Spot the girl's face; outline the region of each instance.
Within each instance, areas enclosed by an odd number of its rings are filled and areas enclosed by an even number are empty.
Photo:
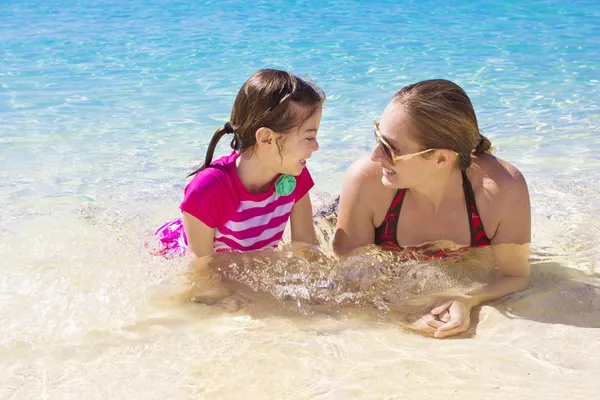
[[[278,146],[274,146],[275,150],[271,156],[273,159],[275,167],[278,173],[299,176],[306,165],[307,160],[311,157],[312,153],[319,149],[319,145],[317,141],[317,135],[320,124],[322,113],[322,107],[319,107],[312,116],[301,124],[297,129],[284,135],[287,137],[279,139],[281,143],[281,152]],[[275,136],[283,136],[281,133]]]

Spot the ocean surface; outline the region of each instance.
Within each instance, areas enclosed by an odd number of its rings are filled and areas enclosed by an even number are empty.
[[[420,1],[139,1],[0,1],[0,368],[0,399],[198,398],[372,399],[487,398],[596,398],[600,385],[597,368],[600,352],[600,6],[597,1]],[[315,182],[314,197],[322,200],[339,192],[346,167],[373,148],[372,125],[398,88],[427,78],[450,78],[464,88],[474,104],[482,131],[496,147],[496,155],[516,165],[527,178],[531,195],[533,288],[481,308],[476,333],[465,339],[440,341],[405,332],[391,319],[283,313],[226,313],[207,306],[155,300],[185,268],[183,260],[166,260],[151,256],[143,245],[156,227],[176,216],[188,174],[201,162],[213,131],[227,120],[236,92],[253,72],[265,67],[285,69],[316,82],[327,94],[319,138],[321,148],[308,163]],[[226,154],[228,143],[221,143],[217,153]]]

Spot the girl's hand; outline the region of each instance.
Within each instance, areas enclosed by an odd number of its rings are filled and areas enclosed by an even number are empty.
[[[222,310],[227,312],[234,313],[238,311],[253,301],[247,296],[241,293],[236,293],[221,300],[214,305]]]

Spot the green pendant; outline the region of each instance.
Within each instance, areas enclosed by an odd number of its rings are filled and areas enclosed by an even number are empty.
[[[277,180],[275,184],[276,194],[283,196],[287,196],[291,194],[294,190],[296,186],[296,179],[294,176],[286,174],[282,174]]]

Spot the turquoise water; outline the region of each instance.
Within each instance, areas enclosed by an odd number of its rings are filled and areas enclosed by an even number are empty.
[[[370,122],[379,115],[395,91],[407,84],[426,78],[448,78],[463,86],[474,102],[482,130],[498,148],[498,155],[516,164],[527,177],[535,196],[541,190],[535,212],[553,213],[562,196],[575,196],[576,210],[585,219],[598,216],[596,179],[600,170],[599,102],[600,94],[600,6],[595,2],[477,2],[458,6],[442,2],[321,2],[317,8],[310,2],[176,2],[161,1],[103,2],[9,2],[3,4],[3,22],[0,26],[0,115],[1,119],[0,152],[4,165],[0,187],[1,218],[13,222],[41,212],[35,203],[44,204],[43,215],[55,211],[60,219],[65,198],[91,197],[99,201],[117,201],[122,208],[142,210],[168,198],[174,215],[186,174],[202,157],[213,131],[227,119],[236,91],[250,74],[262,67],[284,68],[315,80],[328,94],[320,138],[322,151],[310,161],[318,189],[336,193],[347,165],[371,147]],[[556,199],[547,193],[550,188],[558,191]]]
[[[0,264],[3,307],[0,313],[6,325],[0,348],[86,342],[91,332],[116,330],[138,319],[148,289],[178,267],[148,258],[139,247],[143,239],[165,220],[177,216],[186,174],[199,164],[214,130],[226,120],[237,91],[250,74],[263,67],[283,68],[315,80],[328,96],[319,135],[321,150],[311,158],[309,166],[316,182],[316,192],[337,194],[346,167],[373,147],[371,125],[397,89],[422,79],[445,78],[461,84],[473,101],[483,133],[491,139],[501,157],[515,164],[526,175],[533,200],[533,257],[586,271],[598,270],[600,245],[600,4],[596,1],[484,1],[458,5],[453,2],[415,1],[302,1],[250,2],[98,1],[76,2],[0,1]]]

